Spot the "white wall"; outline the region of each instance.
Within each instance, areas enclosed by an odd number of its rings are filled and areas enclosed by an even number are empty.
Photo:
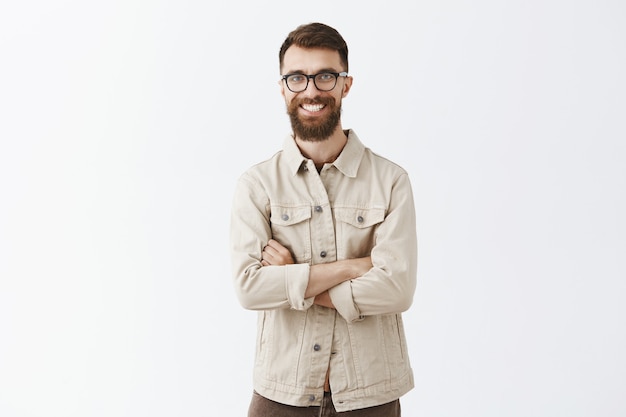
[[[4,2],[0,12],[0,417],[244,416],[250,396],[255,314],[239,307],[232,290],[227,245],[231,190],[237,177],[246,167],[276,152],[290,129],[278,88],[277,50],[287,33],[301,23],[320,20],[337,27],[349,43],[353,90],[344,103],[344,127],[354,128],[367,146],[405,166],[412,178],[417,204],[420,248],[418,288],[414,305],[405,316],[417,387],[402,400],[405,416],[596,416],[626,416],[626,261],[626,123],[626,5],[618,0],[478,1],[297,2],[115,1]]]

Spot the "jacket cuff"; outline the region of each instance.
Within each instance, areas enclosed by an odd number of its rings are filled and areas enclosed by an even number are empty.
[[[310,268],[309,264],[304,263],[302,264],[294,264],[284,265],[284,269],[285,273],[284,277],[287,297],[289,303],[292,309],[299,310],[305,310],[311,307],[314,302],[314,297],[304,298],[309,279],[309,272]]]
[[[340,284],[328,290],[331,300],[337,311],[347,322],[353,322],[363,320],[364,316],[361,316],[360,312],[353,300],[351,281],[345,281]]]

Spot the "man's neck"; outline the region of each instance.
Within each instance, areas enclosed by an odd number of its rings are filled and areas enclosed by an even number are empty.
[[[339,126],[329,138],[323,140],[309,141],[302,140],[296,137],[296,143],[304,156],[312,160],[318,169],[319,170],[324,164],[333,162],[339,155],[347,142],[347,135],[340,126]]]

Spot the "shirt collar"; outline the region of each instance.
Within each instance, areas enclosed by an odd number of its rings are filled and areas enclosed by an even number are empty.
[[[283,154],[289,167],[289,168],[293,175],[296,175],[305,161],[306,159],[301,153],[292,135],[288,135],[284,140],[283,149]]]
[[[365,147],[359,139],[354,131],[350,129],[348,132],[348,139],[346,144],[338,157],[333,163],[336,168],[345,175],[349,177],[356,177],[357,172],[365,151]],[[301,153],[292,135],[288,135],[285,139],[283,146],[283,152],[291,172],[295,175],[306,161],[306,159]]]
[[[358,169],[361,163],[365,150],[365,148],[353,130],[348,130],[348,140],[342,151],[333,164],[335,167],[345,175],[349,177],[356,177]]]

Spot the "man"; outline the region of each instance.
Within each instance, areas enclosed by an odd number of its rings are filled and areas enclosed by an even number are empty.
[[[409,361],[401,314],[411,306],[416,284],[417,249],[414,204],[408,175],[401,167],[375,154],[363,145],[353,130],[343,130],[341,123],[341,105],[351,88],[354,79],[348,75],[348,49],[343,37],[334,29],[319,22],[300,26],[289,34],[279,52],[281,94],[285,100],[293,131],[285,140],[282,151],[246,171],[238,181],[233,202],[231,233],[231,249],[236,293],[243,307],[259,311],[253,397],[249,409],[249,417],[272,416],[400,416],[399,398],[413,388],[413,376]]]

